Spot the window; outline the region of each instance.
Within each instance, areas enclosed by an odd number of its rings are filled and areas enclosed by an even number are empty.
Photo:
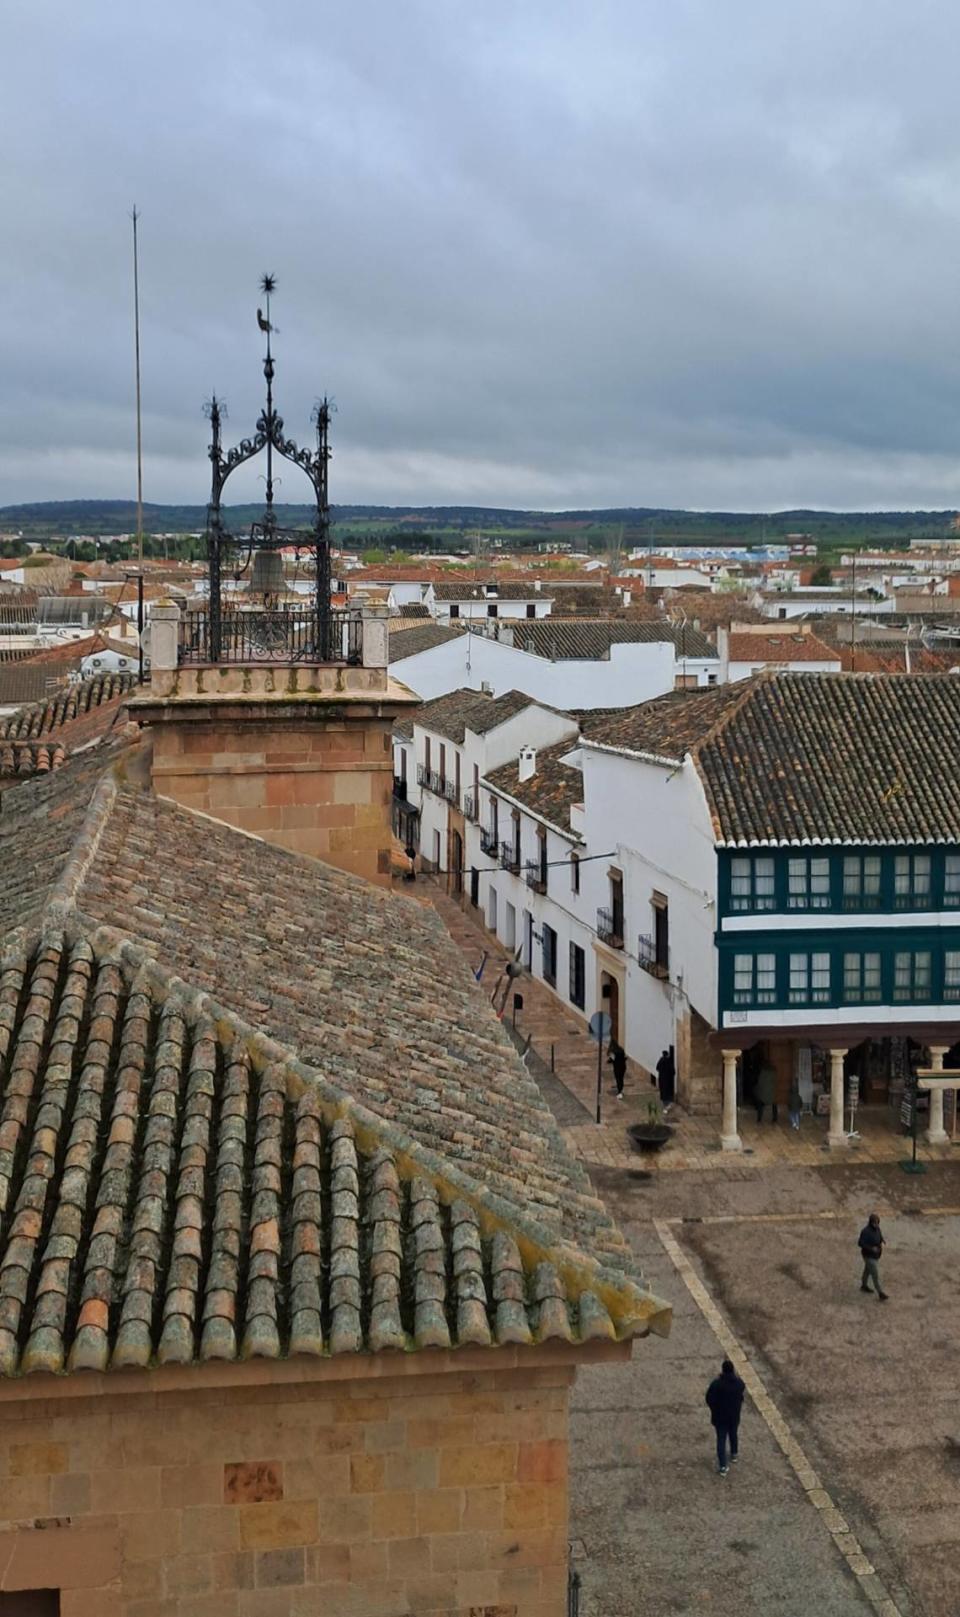
[[[613,924],[613,931],[622,938],[624,934],[624,914],[623,881],[622,873],[611,871],[609,876],[610,894],[610,905]]]
[[[526,618],[533,619],[536,617],[536,607],[534,603],[526,604]]]
[[[843,906],[849,910],[863,910],[878,909],[881,899],[881,860],[879,855],[854,855],[843,857]]]
[[[461,756],[458,750],[454,752],[455,765],[455,792],[457,803],[460,799],[461,787]]]
[[[573,942],[569,947],[569,997],[572,1004],[582,1010],[585,1005],[585,951]]]
[[[498,607],[496,603],[491,603],[487,605],[487,614],[488,618],[497,618],[498,614]]]
[[[511,837],[512,863],[519,868],[521,856],[521,819],[519,811],[513,810],[512,814]]]
[[[731,860],[731,908],[735,911],[773,910],[775,906],[775,865],[772,857],[736,857]]]
[[[944,989],[943,996],[945,1000],[960,1000],[960,951],[946,950],[944,956]]]
[[[407,777],[407,756],[405,748],[399,748],[399,778],[406,783]]]
[[[446,778],[446,747],[444,743],[441,743],[439,749],[439,774],[441,778],[441,783]]]
[[[830,860],[826,857],[791,857],[788,862],[788,908],[792,910],[825,909],[830,907]]]
[[[652,898],[654,927],[654,966],[665,974],[669,971],[669,914],[667,897],[655,892]]]
[[[771,952],[757,955],[737,954],[734,958],[734,1004],[739,1005],[767,1005],[776,1002],[776,972],[775,957]]]
[[[452,620],[460,617],[460,607],[458,603],[451,603],[449,609],[449,615]]]
[[[791,1004],[827,1003],[830,996],[830,956],[825,951],[811,954],[791,953],[789,959],[789,1000]]]
[[[895,953],[894,992],[894,1001],[925,1001],[930,999],[931,979],[931,956],[929,951]]]
[[[867,1002],[879,1002],[881,998],[881,955],[876,952],[861,953],[845,953],[843,968],[843,997],[846,1002],[854,1003]]]
[[[543,978],[551,986],[556,986],[557,964],[557,932],[545,923],[542,930],[542,956]]]
[[[578,854],[572,853],[570,861],[571,885],[571,890],[573,894],[578,895],[580,891],[580,858]]]
[[[927,854],[904,854],[894,856],[894,885],[895,907],[899,909],[922,908],[928,907],[931,901],[931,857]]]
[[[426,735],[424,746],[424,767],[428,773],[431,769],[431,738]]]
[[[960,854],[947,854],[945,858],[944,873],[944,892],[943,897],[944,907],[955,907],[960,906]]]

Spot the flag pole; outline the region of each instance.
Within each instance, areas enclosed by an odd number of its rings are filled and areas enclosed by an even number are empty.
[[[135,204],[131,215],[133,228],[133,264],[134,286],[136,402],[137,474],[137,550],[138,562],[142,567],[143,555],[143,499],[141,399],[140,340],[138,259],[138,210]]]

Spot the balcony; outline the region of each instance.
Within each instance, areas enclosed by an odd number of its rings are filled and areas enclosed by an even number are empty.
[[[519,847],[511,843],[503,842],[500,846],[500,864],[502,868],[515,874],[519,874],[521,861]]]
[[[438,772],[418,764],[417,769],[417,783],[438,795],[443,795],[443,778]]]
[[[481,827],[480,832],[480,846],[483,853],[494,858],[498,857],[499,841],[497,828]]]
[[[406,778],[395,775],[393,783],[393,796],[395,800],[405,802],[407,801],[407,782]]]
[[[218,664],[293,663],[362,665],[363,614],[355,610],[334,610],[321,619],[311,607],[297,604],[271,609],[225,606],[213,617],[207,608],[184,610],[179,623],[178,663],[182,664]]]
[[[478,794],[471,792],[464,793],[463,804],[463,812],[465,819],[476,822],[479,816],[479,811]],[[481,847],[482,845],[483,834],[481,831]]]
[[[547,888],[547,868],[538,861],[527,861],[525,871],[526,886],[540,894],[546,894]]]
[[[669,951],[662,951],[658,954],[655,937],[648,935],[640,935],[638,939],[638,962],[642,968],[654,977],[660,980],[669,980]]]
[[[599,908],[597,912],[597,935],[599,940],[613,948],[622,949],[624,942],[624,919],[621,911],[608,908]]]
[[[459,802],[459,790],[456,781],[441,777],[440,794],[450,803],[454,806],[458,806]]]

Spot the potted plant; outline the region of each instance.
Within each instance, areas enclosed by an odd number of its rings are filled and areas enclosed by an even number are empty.
[[[643,1151],[655,1151],[661,1149],[670,1139],[673,1131],[663,1120],[663,1115],[659,1100],[653,1098],[648,1102],[646,1123],[640,1123],[629,1126],[628,1133],[636,1149]]]

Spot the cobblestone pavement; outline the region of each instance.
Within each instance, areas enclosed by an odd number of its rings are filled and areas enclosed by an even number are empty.
[[[729,1157],[712,1148],[715,1124],[681,1120],[671,1146],[650,1162],[627,1149],[624,1125],[644,1114],[644,1073],[629,1074],[630,1098],[599,1128],[590,1120],[596,1071],[594,1047],[545,987],[524,977],[520,1033],[532,1033],[537,1056],[527,1063],[629,1238],[651,1287],[674,1303],[675,1321],[670,1339],[638,1342],[630,1366],[589,1368],[578,1375],[572,1413],[571,1526],[574,1562],[582,1576],[581,1617],[644,1617],[645,1613],[708,1613],[715,1617],[858,1617],[950,1617],[960,1610],[960,1424],[954,1371],[960,1319],[956,1256],[960,1231],[960,1165],[957,1152],[921,1150],[927,1170],[917,1177],[900,1172],[906,1149],[884,1113],[867,1123],[863,1145],[838,1157],[822,1150],[818,1121],[810,1120],[799,1140],[782,1127],[741,1124],[749,1154]],[[703,1391],[728,1351],[749,1382],[738,1467],[718,1479]],[[880,1210],[890,1248],[883,1261],[889,1303],[860,1293],[856,1238],[868,1210]],[[474,968],[491,941],[482,928],[441,895],[437,905]],[[493,949],[482,981],[492,989],[504,955]]]

